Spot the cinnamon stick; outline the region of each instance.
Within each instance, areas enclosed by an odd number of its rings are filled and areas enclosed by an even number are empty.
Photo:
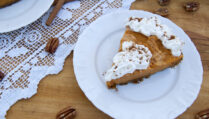
[[[57,4],[59,0],[54,0],[53,6],[54,5],[56,5]],[[70,2],[75,0],[65,0],[65,3]]]
[[[49,26],[52,22],[61,8],[65,2],[65,0],[58,0],[56,5],[50,15],[46,23],[47,26]]]

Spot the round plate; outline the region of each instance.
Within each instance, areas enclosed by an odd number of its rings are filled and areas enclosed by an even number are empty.
[[[2,8],[0,8],[0,16],[1,14],[0,21],[0,33],[12,31],[18,29],[31,23],[35,21],[39,18],[49,9],[53,2],[53,0],[20,0],[20,1],[16,3],[6,7]]]
[[[182,113],[193,103],[197,96],[201,87],[203,72],[200,56],[197,51],[194,45],[182,29],[169,20],[160,16],[144,11],[133,11],[119,11],[108,14],[99,18],[87,28],[83,32],[80,36],[75,48],[74,55],[74,69],[77,81],[80,87],[88,98],[96,107],[112,117],[118,119],[171,119],[175,118]],[[118,92],[112,89],[108,89],[105,84],[103,73],[111,67],[113,57],[117,52],[119,48],[119,44],[125,30],[125,24],[130,16],[147,17],[156,16],[165,24],[171,28],[174,34],[182,39],[185,43],[183,51],[184,57],[183,61],[177,66],[174,68],[169,68],[163,71],[157,73],[146,79],[142,82],[138,84],[133,84],[129,83],[128,85],[118,86]]]

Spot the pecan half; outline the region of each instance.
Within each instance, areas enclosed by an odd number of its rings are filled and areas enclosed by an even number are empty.
[[[207,110],[204,110],[196,114],[195,119],[209,119],[209,109],[205,109]]]
[[[162,6],[168,5],[170,1],[171,0],[158,0],[158,3]]]
[[[162,16],[165,17],[169,15],[169,12],[167,8],[161,8],[157,9],[154,13]]]
[[[45,48],[45,52],[46,51],[52,54],[55,53],[56,50],[59,44],[59,39],[57,38],[52,38],[50,39],[49,39]]]
[[[67,107],[63,109],[59,112],[58,113],[56,117],[56,119],[74,119],[76,115],[76,109],[75,109],[70,106],[68,107]]]
[[[4,73],[0,71],[0,82],[4,77],[5,76]]]
[[[186,11],[191,12],[197,11],[199,9],[200,5],[200,3],[198,2],[187,2],[182,6],[184,7]]]

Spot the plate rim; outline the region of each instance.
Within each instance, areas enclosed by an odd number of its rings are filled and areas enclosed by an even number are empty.
[[[177,113],[173,113],[175,114],[171,116],[174,117],[176,117],[183,113],[187,108],[191,106],[196,99],[199,93],[203,78],[203,69],[202,65],[201,58],[194,44],[185,32],[178,26],[170,20],[162,17],[158,15],[145,11],[141,10],[120,10],[118,11],[112,12],[108,14],[104,15],[101,17],[100,17],[91,24],[89,25],[95,24],[96,21],[98,21],[104,17],[106,17],[110,15],[118,13],[118,12],[122,14],[122,12],[126,13],[127,12],[142,12],[154,15],[163,18],[161,19],[165,19],[167,20],[173,24],[175,24],[178,29],[184,34],[192,45],[192,46],[197,53],[199,57],[197,57],[198,61],[199,62],[201,67],[200,66],[201,70],[200,72],[201,76],[201,79],[198,85],[200,86],[198,87],[197,88],[197,89],[195,93],[196,93],[194,97],[189,101],[191,102],[184,105],[183,106],[181,111]],[[73,62],[74,70],[77,82],[78,82],[79,86],[86,96],[90,101],[95,106],[100,110],[109,115],[115,118],[117,117],[113,112],[111,113],[103,110],[102,108],[105,108],[103,107],[102,106],[95,103],[91,96],[89,96],[83,88],[81,83],[78,79],[77,77],[78,77],[76,66],[76,61],[77,63],[76,59],[77,55],[76,53],[78,48],[78,45],[77,45],[80,41],[79,38],[80,40],[83,36],[85,32],[86,31],[87,31],[89,27],[87,27],[82,33],[79,37],[77,43],[75,47],[74,52]]]
[[[8,27],[8,24],[2,23],[0,22],[0,25],[5,27],[0,29],[0,33],[7,33],[8,32],[14,31],[17,30],[25,26],[26,26],[36,21],[37,20],[45,13],[46,13],[50,8],[52,6],[53,3],[53,0],[44,0],[45,2],[42,1],[42,0],[36,1],[36,3],[39,3],[40,4],[40,3],[46,3],[44,6],[38,8],[36,7],[36,8],[34,8],[34,10],[31,10],[24,13],[25,15],[21,15],[21,17],[18,18],[19,20],[22,20],[25,19],[26,16],[27,18],[31,18],[26,20],[27,20],[22,22],[22,23],[19,24],[19,25],[14,25],[14,24]],[[36,12],[36,14],[30,15],[31,13],[33,13],[33,12],[35,9],[39,9],[38,11],[40,12]],[[9,7],[13,7],[13,6],[9,6]],[[46,1],[48,2],[46,3]],[[4,8],[1,8],[4,9]],[[6,26],[6,29],[5,29]],[[17,4],[15,3],[15,4]],[[25,15],[27,15],[25,16]],[[37,6],[37,5],[36,5]]]

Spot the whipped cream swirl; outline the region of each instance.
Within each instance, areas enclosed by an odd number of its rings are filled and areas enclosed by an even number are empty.
[[[114,57],[113,60],[113,66],[107,71],[105,75],[105,79],[106,81],[110,81],[110,80],[119,78],[125,75],[125,74],[132,73],[136,70],[140,70],[147,69],[150,63],[150,58],[151,60],[152,55],[149,49],[143,45],[139,45],[134,43],[135,42],[129,41],[124,41],[122,45],[122,51],[117,53]]]
[[[134,32],[139,32],[145,35],[145,36],[149,36],[154,35],[158,37],[162,42],[163,46],[168,49],[170,49],[173,56],[180,56],[182,52],[182,48],[184,44],[179,38],[175,36],[167,26],[163,24],[162,25],[160,21],[157,17],[143,18],[136,18],[132,17],[127,24],[127,26],[129,26],[131,30],[136,31]]]

